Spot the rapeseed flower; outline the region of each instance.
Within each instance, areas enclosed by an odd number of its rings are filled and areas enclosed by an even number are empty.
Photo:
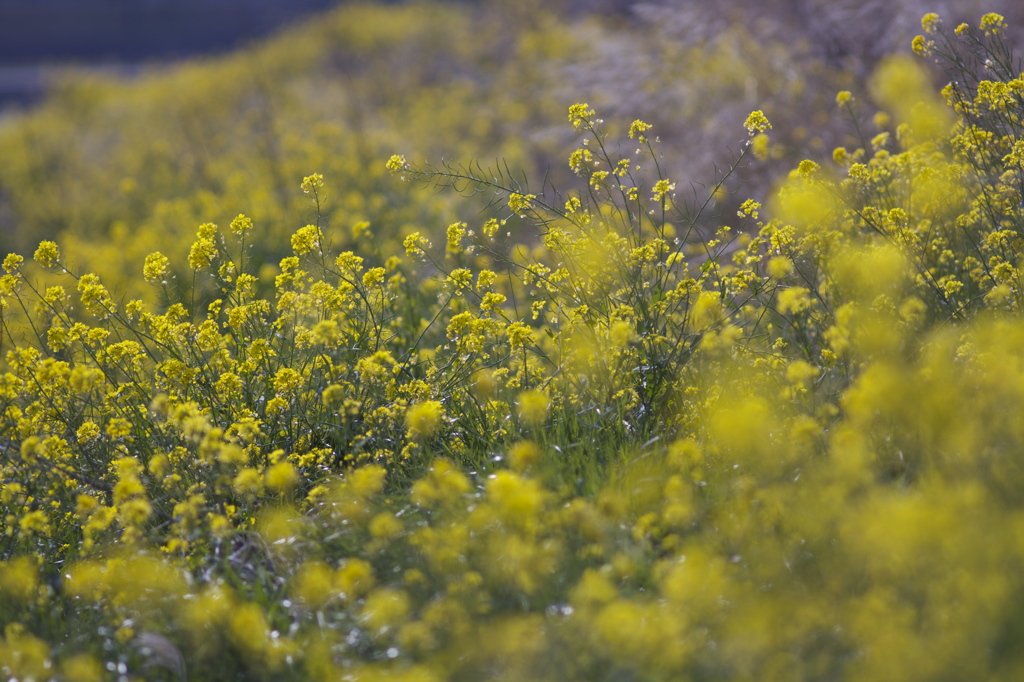
[[[406,415],[407,436],[414,441],[424,440],[436,434],[440,427],[444,414],[444,409],[439,401],[430,400],[411,406]]]
[[[60,258],[58,246],[54,241],[41,241],[34,255],[34,260],[44,267],[51,267],[58,264]]]
[[[756,133],[762,133],[766,130],[772,128],[771,124],[761,110],[754,110],[746,119],[744,126],[748,132],[752,135]]]
[[[530,390],[519,393],[517,400],[520,418],[527,424],[532,425],[538,425],[544,422],[547,417],[548,410],[550,403],[550,399],[543,391],[537,390]]]

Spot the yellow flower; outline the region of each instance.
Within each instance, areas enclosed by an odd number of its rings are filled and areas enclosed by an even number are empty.
[[[569,161],[569,165],[572,170],[577,173],[581,173],[586,165],[592,162],[593,156],[591,150],[584,148],[578,148],[571,153]]]
[[[268,401],[266,408],[267,415],[274,416],[283,413],[287,409],[288,403],[284,398],[279,396]]]
[[[324,563],[320,561],[310,561],[303,564],[297,572],[293,585],[292,593],[300,603],[312,608],[321,608],[334,594],[333,580],[333,571]]]
[[[3,262],[2,266],[5,272],[11,273],[20,268],[25,259],[22,256],[12,253],[6,256]]]
[[[302,380],[302,375],[294,369],[289,367],[283,367],[274,375],[273,383],[275,390],[280,394],[288,393],[295,390],[300,384]]]
[[[362,611],[362,618],[373,632],[396,627],[404,623],[408,616],[410,609],[409,599],[405,592],[397,589],[381,589],[371,593],[366,599]]]
[[[526,423],[530,425],[537,425],[541,423],[546,419],[548,408],[550,404],[550,399],[544,392],[537,390],[530,390],[522,392],[518,396],[518,405],[520,418]]]
[[[465,268],[458,268],[451,271],[448,279],[459,289],[470,287],[472,286],[472,272]]]
[[[404,156],[395,154],[391,156],[385,164],[385,168],[393,174],[397,173],[408,168],[407,162]]]
[[[813,161],[805,159],[800,162],[797,169],[797,172],[804,177],[808,177],[817,171],[819,168],[818,164]]]
[[[768,274],[772,277],[778,279],[782,278],[790,274],[793,269],[793,264],[791,260],[784,256],[777,256],[772,258],[768,261],[767,268]]]
[[[161,282],[168,272],[169,264],[168,258],[159,252],[155,252],[146,256],[143,269],[143,274],[146,281],[152,283]]]
[[[1007,26],[1002,15],[994,12],[983,14],[979,28],[983,31],[986,36],[990,36],[997,35],[1001,29],[1005,29]]]
[[[165,477],[168,472],[170,467],[170,463],[167,455],[161,453],[153,456],[150,460],[148,465],[148,469],[151,474],[157,478],[161,479]]]
[[[609,336],[614,346],[618,348],[624,348],[636,339],[636,333],[633,325],[623,320],[620,320],[613,323],[609,331]]]
[[[508,326],[506,331],[510,345],[514,348],[522,347],[528,344],[534,343],[534,336],[532,331],[528,326],[521,322],[514,322]]]
[[[383,284],[385,272],[385,269],[381,267],[377,267],[369,270],[364,274],[362,280],[364,287],[369,288]]]
[[[787,368],[786,375],[789,382],[798,386],[805,386],[813,379],[818,376],[819,370],[811,364],[801,360],[793,360]]]
[[[190,250],[188,259],[189,265],[192,269],[196,270],[209,265],[217,255],[217,249],[213,240],[209,238],[201,237],[194,242]]]
[[[27,513],[19,520],[19,526],[22,533],[26,535],[40,535],[44,536],[49,534],[50,527],[48,518],[43,510],[36,510]]]
[[[387,540],[396,537],[402,532],[403,528],[402,524],[398,518],[393,514],[388,512],[382,512],[374,517],[370,522],[368,528],[372,537],[381,540]]]
[[[404,238],[403,245],[408,256],[419,256],[424,254],[424,248],[430,247],[430,242],[418,232],[413,232]]]
[[[233,219],[230,225],[230,229],[237,235],[241,235],[252,229],[253,225],[252,220],[243,214],[240,214]]]
[[[17,600],[28,600],[35,596],[38,584],[38,570],[33,559],[29,557],[19,557],[5,562],[0,560],[0,595]]]
[[[234,490],[245,497],[253,497],[257,495],[262,491],[263,485],[263,480],[259,471],[253,468],[242,468],[232,481],[231,485]]]
[[[320,173],[316,173],[304,177],[301,184],[301,188],[305,194],[309,194],[316,195],[320,189],[322,189],[324,185],[323,177]]]
[[[297,230],[291,238],[291,244],[293,251],[296,255],[303,255],[315,251],[319,251],[321,247],[323,236],[321,229],[314,225],[307,225]]]
[[[772,128],[771,124],[761,110],[754,110],[747,118],[744,125],[749,134],[761,133],[768,129]]]
[[[507,299],[503,294],[492,292],[487,292],[483,297],[480,304],[480,309],[484,311],[490,311],[504,303]]]
[[[322,401],[327,405],[340,405],[343,401],[345,399],[346,393],[345,389],[339,384],[331,384],[324,389],[321,396]]]
[[[443,406],[437,401],[430,400],[412,406],[406,413],[407,436],[412,440],[417,441],[428,438],[436,433],[444,414]]]
[[[100,436],[100,429],[98,425],[91,421],[84,421],[76,432],[77,439],[81,442],[88,442],[94,440]]]
[[[57,244],[52,241],[41,241],[34,255],[34,260],[45,267],[50,267],[58,264],[59,258],[59,250]]]
[[[373,234],[369,229],[371,225],[370,221],[360,221],[354,224],[351,229],[353,240],[358,240],[362,235],[371,236]]]
[[[287,461],[280,461],[268,468],[264,477],[267,487],[273,490],[281,492],[286,492],[296,486],[300,478],[298,473],[293,465]]]
[[[751,148],[755,157],[761,160],[767,159],[769,155],[769,149],[770,139],[768,135],[764,133],[760,133],[751,138]]]
[[[364,560],[356,558],[347,560],[344,565],[335,572],[334,579],[334,587],[343,599],[354,600],[365,594],[373,587],[375,580],[372,566]]]
[[[933,32],[941,21],[938,14],[933,12],[929,12],[922,16],[921,23],[922,29],[927,32]]]
[[[522,441],[513,445],[508,452],[508,457],[511,467],[517,471],[524,471],[539,461],[541,456],[540,450],[534,442],[530,441]]]
[[[447,245],[449,250],[455,252],[459,250],[462,240],[467,233],[467,224],[464,222],[456,222],[448,226],[446,234],[447,238]]]
[[[595,114],[594,110],[589,108],[588,103],[577,103],[569,106],[568,117],[574,129],[579,130],[585,123],[589,122],[589,118]]]
[[[356,273],[362,268],[363,260],[362,258],[349,251],[340,254],[335,260],[335,264],[341,271]]]
[[[522,216],[528,210],[533,208],[532,202],[537,198],[536,195],[530,194],[523,195],[518,193],[511,193],[508,199],[508,205],[511,211],[516,214]]]
[[[487,221],[482,228],[483,233],[489,238],[493,238],[501,227],[506,224],[506,220],[500,220],[493,218]]]
[[[107,435],[112,438],[127,438],[131,433],[131,424],[128,420],[119,417],[115,417],[110,419],[106,428]]]
[[[642,143],[646,141],[643,134],[653,126],[640,120],[634,120],[630,127],[628,135],[631,139],[640,135],[639,141]]]
[[[652,189],[652,201],[658,202],[662,200],[665,195],[675,190],[675,184],[670,182],[668,179],[661,179],[657,181]]]
[[[798,314],[809,308],[813,303],[808,289],[800,287],[789,287],[779,292],[778,297],[778,309],[781,314]]]

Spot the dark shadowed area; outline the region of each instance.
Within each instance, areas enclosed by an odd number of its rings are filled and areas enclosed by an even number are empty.
[[[131,73],[139,63],[180,59],[199,54],[221,53],[268,34],[278,28],[338,4],[338,0],[0,0],[0,107],[14,103],[27,104],[37,101],[44,93],[54,65],[73,64],[103,65],[120,73]]]

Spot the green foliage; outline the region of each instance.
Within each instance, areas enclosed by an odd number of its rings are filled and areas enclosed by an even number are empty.
[[[224,229],[191,215],[199,230],[175,253],[139,256],[146,295],[121,302],[94,272],[78,270],[53,240],[40,242],[31,264],[11,253],[0,278],[6,368],[0,380],[0,627],[0,669],[11,678],[103,679],[108,673],[158,679],[769,679],[1017,679],[1024,665],[1019,652],[1024,472],[1018,414],[1024,407],[1024,324],[1021,319],[1023,79],[1001,37],[1003,18],[990,14],[947,35],[933,14],[913,48],[960,74],[938,97],[914,61],[882,61],[870,87],[888,112],[874,117],[875,134],[825,160],[800,162],[766,202],[737,202],[741,228],[704,229],[735,168],[764,145],[769,118],[755,110],[739,158],[694,203],[683,201],[649,122],[607,125],[587,103],[570,106],[572,181],[534,186],[508,166],[425,164],[382,153],[367,174],[398,187],[440,188],[490,207],[475,223],[453,222],[442,232],[389,228],[381,241],[360,221],[340,246],[330,242],[332,180],[296,173],[292,229],[275,237],[232,208]],[[391,26],[357,33],[367,49],[412,29]],[[861,126],[860,96],[842,90],[835,102]],[[291,250],[268,275],[264,254]]]

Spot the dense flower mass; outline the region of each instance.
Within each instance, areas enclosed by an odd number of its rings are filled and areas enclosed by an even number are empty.
[[[139,257],[151,297],[128,298],[46,239],[30,261],[10,253],[0,280],[0,516],[0,672],[10,679],[106,679],[592,680],[1011,679],[1024,665],[1018,646],[1024,558],[1024,428],[1013,416],[1024,410],[1024,202],[1024,75],[1012,71],[999,14],[946,34],[939,15],[926,14],[917,49],[958,76],[937,96],[926,71],[904,58],[881,62],[867,94],[839,91],[834,104],[866,131],[858,145],[797,163],[766,200],[736,200],[726,226],[708,212],[725,197],[731,171],[773,153],[762,110],[735,124],[741,156],[690,204],[666,173],[653,126],[637,119],[616,129],[586,103],[569,107],[571,187],[533,186],[506,168],[417,165],[396,154],[376,167],[411,183],[492,197],[489,215],[405,226],[359,220],[339,242],[330,220],[337,186],[318,172],[287,183],[302,205],[275,266],[251,257],[258,223],[234,209],[228,231],[204,221],[179,261],[152,249]],[[978,49],[990,60],[981,78],[965,78]],[[372,236],[394,231],[387,252]],[[886,111],[864,112],[870,97]]]

